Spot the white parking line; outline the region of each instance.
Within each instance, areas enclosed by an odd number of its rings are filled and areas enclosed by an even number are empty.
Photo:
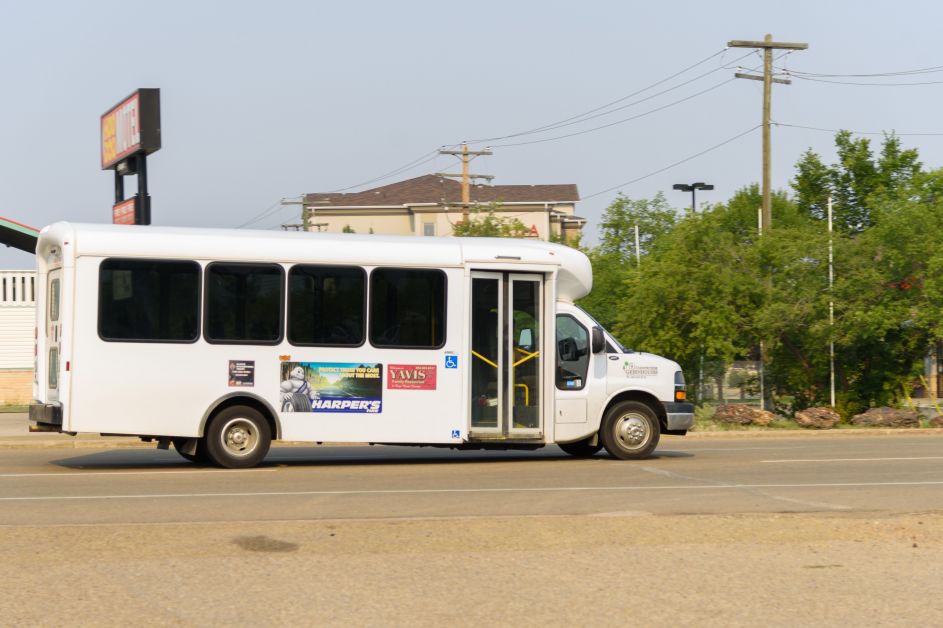
[[[399,495],[492,493],[563,492],[594,492],[611,491],[620,492],[643,491],[697,491],[790,488],[847,488],[901,486],[943,486],[943,480],[914,482],[870,482],[791,484],[736,484],[714,485],[626,486],[578,487],[519,487],[497,488],[355,490],[323,491],[234,492],[214,493],[134,494],[99,495],[35,496],[0,497],[0,502],[33,501],[119,500],[126,499],[177,499],[231,497],[338,496],[352,496]]]
[[[927,460],[942,460],[943,456],[927,456],[925,457],[892,457],[870,458],[851,458],[829,459],[793,459],[771,460],[763,460],[762,463],[813,463],[836,462],[861,462],[884,461],[904,461]]]

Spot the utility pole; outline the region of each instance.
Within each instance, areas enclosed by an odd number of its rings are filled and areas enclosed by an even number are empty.
[[[448,177],[459,177],[461,181],[461,188],[463,215],[463,221],[467,223],[469,219],[470,197],[470,181],[473,179],[484,179],[490,181],[495,177],[493,175],[479,174],[473,174],[469,172],[469,165],[472,158],[474,157],[493,154],[490,149],[486,149],[479,151],[469,151],[467,143],[462,143],[462,150],[439,150],[439,154],[453,155],[459,157],[462,163],[462,173],[436,173],[437,176]]]
[[[735,78],[763,81],[762,140],[763,165],[762,180],[762,225],[767,232],[772,227],[771,216],[771,146],[770,135],[771,93],[772,83],[791,84],[788,79],[777,78],[773,77],[772,66],[772,56],[773,50],[804,50],[808,48],[808,43],[774,42],[771,34],[767,34],[763,41],[732,40],[727,43],[728,47],[763,49],[764,68],[763,77],[749,74],[735,73]]]

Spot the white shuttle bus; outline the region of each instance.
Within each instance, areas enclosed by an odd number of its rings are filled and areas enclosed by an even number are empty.
[[[693,407],[685,401],[684,377],[677,363],[661,357],[627,350],[573,302],[591,290],[592,274],[589,258],[572,248],[540,241],[449,237],[412,237],[73,224],[62,222],[43,228],[38,243],[36,363],[30,430],[138,436],[166,449],[172,445],[185,459],[233,468],[254,466],[263,460],[273,440],[443,446],[461,449],[536,449],[553,443],[574,456],[591,456],[604,447],[616,459],[636,459],[651,455],[663,433],[683,435],[693,422]]]

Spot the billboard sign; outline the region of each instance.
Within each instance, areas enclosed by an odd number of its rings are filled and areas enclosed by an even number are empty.
[[[101,116],[101,166],[103,170],[112,169],[124,160],[141,152],[147,154],[157,151],[161,146],[160,109],[159,89],[139,89]]]
[[[119,224],[132,225],[136,224],[136,218],[137,196],[134,196],[113,206],[113,224]]]

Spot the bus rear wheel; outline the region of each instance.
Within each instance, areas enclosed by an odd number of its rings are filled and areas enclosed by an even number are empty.
[[[187,453],[182,450],[189,439],[181,438],[176,438],[172,440],[175,449],[179,455],[190,462],[197,464],[204,464],[208,461],[205,449],[205,442],[201,439],[197,439],[197,444],[195,453]]]
[[[206,431],[204,448],[207,456],[215,465],[226,468],[247,468],[256,466],[262,461],[268,452],[271,442],[271,431],[268,423],[259,411],[247,406],[232,406],[224,409],[214,416]]]
[[[626,460],[642,459],[650,456],[657,446],[660,435],[660,424],[654,411],[646,404],[636,401],[622,401],[611,407],[604,418],[599,438],[608,452],[617,459]]]

